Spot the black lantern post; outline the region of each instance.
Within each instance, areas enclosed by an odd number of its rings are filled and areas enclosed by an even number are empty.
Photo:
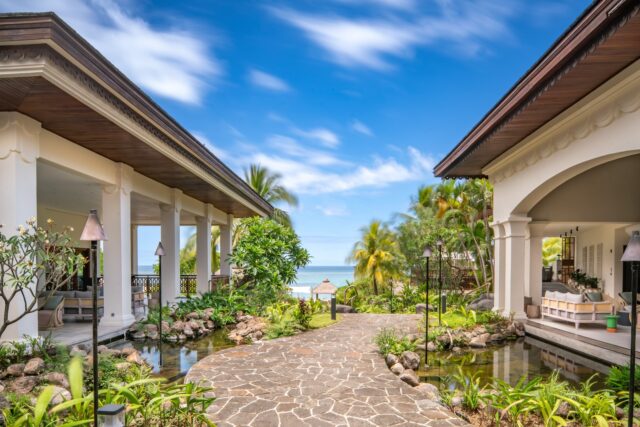
[[[628,427],[632,427],[633,425],[635,394],[635,373],[636,363],[635,359],[636,351],[637,303],[638,281],[638,272],[640,269],[640,232],[634,231],[632,236],[625,250],[621,259],[622,262],[631,262],[632,280],[632,293],[631,316],[631,333],[630,354],[629,365],[630,373],[629,388]]]
[[[438,282],[438,317],[439,325],[441,325],[442,303],[442,249],[444,243],[442,239],[438,239],[436,243],[439,252],[438,269],[438,275],[439,273]]]
[[[426,293],[425,302],[425,365],[425,369],[428,365],[428,348],[429,316],[429,263],[432,252],[431,248],[428,245],[424,250],[422,257],[426,259],[425,260],[426,265],[425,288]]]
[[[92,351],[93,373],[93,410],[94,425],[98,426],[98,313],[97,301],[98,297],[98,279],[97,281],[98,265],[97,255],[98,247],[98,242],[107,240],[100,222],[97,212],[94,208],[90,212],[81,235],[80,241],[90,241],[90,268],[92,284]]]
[[[158,296],[159,318],[158,328],[159,338],[158,348],[159,352],[159,368],[163,367],[162,366],[162,303],[162,258],[165,254],[164,247],[160,241],[154,254],[158,257],[159,275],[159,285]]]

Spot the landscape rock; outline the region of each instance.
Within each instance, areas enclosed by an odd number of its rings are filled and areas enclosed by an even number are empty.
[[[186,316],[187,319],[199,319],[200,317],[198,313],[196,312],[190,312],[192,313],[188,313]]]
[[[456,407],[457,407],[461,406],[463,401],[462,397],[458,396],[456,396],[451,399],[451,406]]]
[[[457,346],[456,346],[452,348],[452,350],[454,353],[458,353],[462,352],[462,348]]]
[[[11,403],[8,400],[4,395],[0,395],[0,411],[7,409],[11,407]],[[1,423],[0,425],[2,425]]]
[[[157,331],[152,331],[154,332],[148,332],[146,335],[147,338],[153,340],[157,340],[159,337],[159,335]]]
[[[26,365],[21,363],[17,363],[15,364],[9,365],[6,370],[6,371],[9,376],[18,377],[22,376],[25,366]]]
[[[435,401],[440,401],[440,394],[438,389],[435,385],[428,383],[421,383],[414,388],[424,395],[429,399]]]
[[[354,313],[355,311],[356,310],[352,307],[348,305],[341,304],[337,304],[336,307],[336,312],[339,313]]]
[[[487,293],[489,294],[484,294],[477,298],[467,305],[467,309],[477,311],[489,311],[493,310],[494,304],[494,297],[492,293]]]
[[[396,363],[390,367],[390,371],[396,375],[401,375],[404,371],[405,370],[402,364],[398,363]]]
[[[53,406],[57,405],[67,400],[71,400],[71,395],[69,391],[62,387],[53,385],[54,388],[50,405]]]
[[[171,334],[164,337],[164,339],[168,342],[177,342],[178,340],[178,336],[174,334]]]
[[[87,356],[87,351],[84,349],[78,346],[73,346],[69,354],[70,354],[71,357],[81,357],[83,358]]]
[[[137,351],[133,346],[129,345],[126,346],[121,349],[121,351],[122,355],[126,357],[135,352],[137,352]]]
[[[104,353],[102,352],[106,351],[110,349],[105,345],[99,345],[97,348],[98,353]]]
[[[126,359],[127,362],[133,363],[141,366],[146,364],[145,360],[142,357],[139,352],[135,352],[130,354]]]
[[[403,338],[413,343],[417,341],[419,338],[420,337],[416,334],[408,334]]]
[[[209,320],[207,320],[206,323],[206,327],[211,330],[213,330],[215,327],[215,325],[213,321]]]
[[[158,330],[158,325],[154,324],[145,324],[143,328],[143,331],[147,334],[151,333],[152,332],[157,332]]]
[[[213,308],[208,308],[203,311],[203,315],[202,318],[205,319],[210,319],[211,317],[214,313],[215,312]]]
[[[418,303],[420,304],[416,304],[415,308],[417,314],[421,314],[425,313],[426,305],[425,303]],[[430,312],[435,311],[435,307],[431,305],[429,305],[429,310]]]
[[[490,334],[486,333],[479,335],[471,339],[469,343],[469,346],[475,348],[482,348],[486,347],[486,344],[490,337]]]
[[[179,334],[178,336],[178,340],[179,342],[186,341],[187,338],[185,334]]]
[[[49,384],[56,385],[65,388],[69,388],[69,383],[67,378],[65,374],[57,372],[52,372],[42,376],[43,381]]]
[[[437,347],[435,343],[431,341],[427,344],[427,351],[431,352],[435,352],[437,349]]]
[[[490,335],[489,341],[494,342],[500,342],[505,340],[505,338],[503,334],[499,333],[495,333]]]
[[[420,384],[419,379],[414,371],[410,369],[406,369],[399,377],[401,380],[410,385],[415,387],[416,386]]]
[[[171,327],[168,322],[164,321],[162,321],[162,332],[163,334],[167,334],[171,332]]]
[[[18,378],[11,383],[9,387],[10,390],[17,394],[26,394],[31,392],[35,387],[38,383],[37,377],[31,376],[24,376]]]
[[[569,414],[570,413],[572,408],[570,404],[568,402],[564,401],[559,405],[559,406],[556,412],[557,415],[561,417],[566,418]]]
[[[420,362],[420,357],[417,353],[410,351],[406,351],[401,354],[399,362],[403,365],[404,368],[414,370],[418,369]]]
[[[188,338],[192,338],[194,335],[194,334],[193,330],[189,327],[185,327],[183,330],[183,334]]]
[[[133,340],[140,341],[145,340],[146,338],[146,334],[142,331],[136,331],[132,336]]]
[[[394,365],[399,362],[399,357],[394,354],[390,353],[386,355],[385,361],[388,367],[390,367]]]
[[[181,321],[177,321],[172,325],[172,329],[177,332],[182,332],[185,326],[185,323]]]

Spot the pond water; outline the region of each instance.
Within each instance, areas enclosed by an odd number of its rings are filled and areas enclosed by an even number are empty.
[[[530,378],[537,376],[547,377],[557,370],[561,379],[576,385],[597,374],[595,387],[600,388],[604,386],[604,381],[609,370],[609,366],[592,360],[548,343],[540,341],[530,337],[524,337],[501,346],[490,346],[485,349],[472,350],[456,354],[449,352],[428,353],[429,367],[424,369],[424,353],[420,370],[416,372],[423,382],[428,382],[438,386],[449,383],[448,378],[459,373],[459,366],[465,375],[479,374],[482,385],[489,383],[495,378],[499,378],[513,385],[525,374]]]
[[[125,346],[131,345],[138,350],[143,358],[152,365],[153,374],[167,378],[171,381],[177,379],[186,374],[191,367],[200,360],[209,355],[228,347],[236,346],[235,344],[227,339],[228,330],[221,329],[199,339],[185,342],[180,344],[174,343],[162,343],[162,366],[160,366],[160,347],[158,342],[149,340],[141,341],[135,341],[121,340],[113,343],[109,347],[116,348],[121,348]]]

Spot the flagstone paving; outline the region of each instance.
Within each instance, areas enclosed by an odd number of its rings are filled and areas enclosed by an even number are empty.
[[[205,358],[192,367],[187,376],[186,380],[213,387],[216,400],[208,411],[212,420],[220,427],[243,426],[261,427],[281,426],[285,427],[324,426],[443,426],[468,425],[436,402],[427,399],[419,392],[403,382],[388,370],[382,357],[377,353],[373,338],[381,328],[395,326],[406,332],[416,327],[420,316],[411,315],[344,314],[338,324],[294,336],[226,349]]]

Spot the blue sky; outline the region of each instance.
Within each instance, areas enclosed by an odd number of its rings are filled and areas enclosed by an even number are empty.
[[[360,231],[371,219],[390,220],[395,213],[407,211],[410,199],[420,185],[433,182],[432,166],[448,152],[589,4],[587,0],[483,0],[322,0],[261,1],[219,0],[181,2],[138,0],[0,0],[0,11],[55,11],[239,174],[250,163],[259,163],[282,174],[284,184],[300,196],[300,206],[291,212],[296,230],[313,256],[313,265],[342,265]],[[151,263],[158,230],[142,231],[140,246],[151,248],[140,253],[141,264]]]

